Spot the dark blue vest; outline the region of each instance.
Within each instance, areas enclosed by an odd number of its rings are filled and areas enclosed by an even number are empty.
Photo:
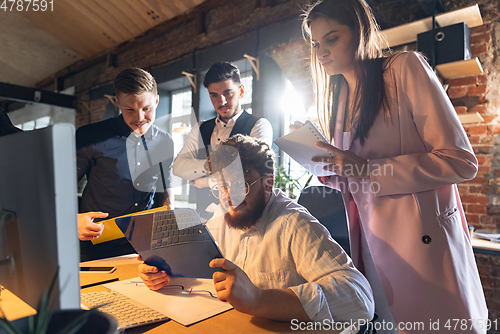
[[[213,196],[209,188],[205,188],[199,189],[195,187],[191,187],[191,190],[194,190],[196,201],[196,208],[201,217],[208,219],[210,218],[212,214],[205,211],[205,208],[212,203],[218,204],[219,201]],[[211,137],[216,124],[216,118],[214,118],[203,122],[200,126],[200,138],[198,154],[198,159],[206,159],[207,157],[208,147],[210,144]],[[230,137],[236,134],[249,135],[256,123],[261,118],[250,114],[244,110],[237,120],[229,136]]]

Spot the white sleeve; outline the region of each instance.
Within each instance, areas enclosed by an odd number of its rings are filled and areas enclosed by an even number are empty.
[[[250,133],[250,136],[254,138],[259,139],[265,142],[271,146],[273,142],[273,130],[270,122],[265,118],[260,118],[255,124]]]
[[[205,168],[206,159],[199,159],[197,158],[199,147],[199,142],[201,141],[199,127],[202,121],[193,127],[187,138],[184,146],[176,158],[173,164],[173,174],[187,180],[193,180],[207,175]]]
[[[288,226],[286,230],[289,234],[284,240],[291,239],[291,250],[297,272],[309,282],[295,286],[289,287],[299,298],[305,311],[312,321],[331,319],[335,321],[356,321],[363,319],[368,321],[372,319],[374,312],[374,301],[371,288],[367,280],[354,266],[351,260],[343,250],[331,237],[325,227],[308,215],[300,214],[295,214],[290,216],[287,222]]]

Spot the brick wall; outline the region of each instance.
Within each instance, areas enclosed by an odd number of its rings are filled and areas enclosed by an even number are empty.
[[[500,63],[499,59],[500,51],[500,37],[499,4],[492,1],[484,1],[480,6],[484,22],[483,26],[471,28],[471,49],[473,56],[479,58],[484,70],[484,74],[449,80],[449,87],[448,94],[458,114],[471,113],[479,113],[484,118],[484,122],[465,124],[464,127],[478,159],[479,167],[477,176],[472,180],[458,185],[460,194],[468,222],[477,229],[500,229],[500,136],[500,88]],[[481,254],[476,254],[476,259],[489,311],[490,320],[500,319],[500,256]],[[489,333],[500,333],[500,327],[495,330],[490,330]]]

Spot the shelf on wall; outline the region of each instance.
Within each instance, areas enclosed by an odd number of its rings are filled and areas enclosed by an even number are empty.
[[[432,29],[432,17],[423,19],[381,31],[383,32],[387,38],[390,47],[411,43],[417,40],[417,34],[428,31]],[[472,6],[446,13],[441,14],[436,16],[437,23],[442,27],[462,22],[466,22],[469,27],[470,28],[482,25],[483,23],[480,11],[477,4]]]
[[[484,119],[479,113],[475,112],[477,113],[473,113],[459,114],[458,116],[462,124],[471,123],[477,123],[484,122]]]
[[[452,62],[436,65],[436,69],[443,79],[449,79],[473,75],[477,75],[483,73],[483,70],[479,59],[477,57],[467,60],[463,60]]]

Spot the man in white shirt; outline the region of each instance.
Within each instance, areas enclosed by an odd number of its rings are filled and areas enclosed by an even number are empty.
[[[194,126],[187,138],[185,145],[175,160],[173,166],[173,174],[186,180],[190,180],[190,184],[196,187],[195,193],[198,213],[204,218],[208,219],[213,215],[205,210],[210,204],[219,202],[210,194],[207,173],[205,167],[206,153],[210,146],[218,145],[222,141],[235,134],[247,135],[264,141],[272,145],[273,136],[272,127],[269,121],[264,118],[259,118],[246,112],[241,107],[240,101],[243,97],[245,88],[241,83],[239,69],[230,62],[218,62],[211,67],[205,76],[204,85],[208,90],[212,103],[219,116],[207,121],[200,122],[198,127]]]
[[[273,189],[274,177],[274,152],[266,143],[247,136],[236,135],[223,142],[210,155],[211,169],[217,180],[217,187],[212,189],[221,202],[214,218],[206,223],[225,258],[211,260],[210,267],[220,267],[226,270],[214,273],[213,278],[218,298],[231,304],[236,310],[256,316],[283,321],[297,320],[302,321],[364,321],[372,319],[374,312],[374,301],[369,282],[354,266],[351,260],[343,250],[331,237],[328,231],[304,208],[288,198],[278,189]],[[159,290],[169,282],[168,273],[142,263],[138,266],[144,283],[152,290]],[[230,168],[241,161],[239,174]]]

